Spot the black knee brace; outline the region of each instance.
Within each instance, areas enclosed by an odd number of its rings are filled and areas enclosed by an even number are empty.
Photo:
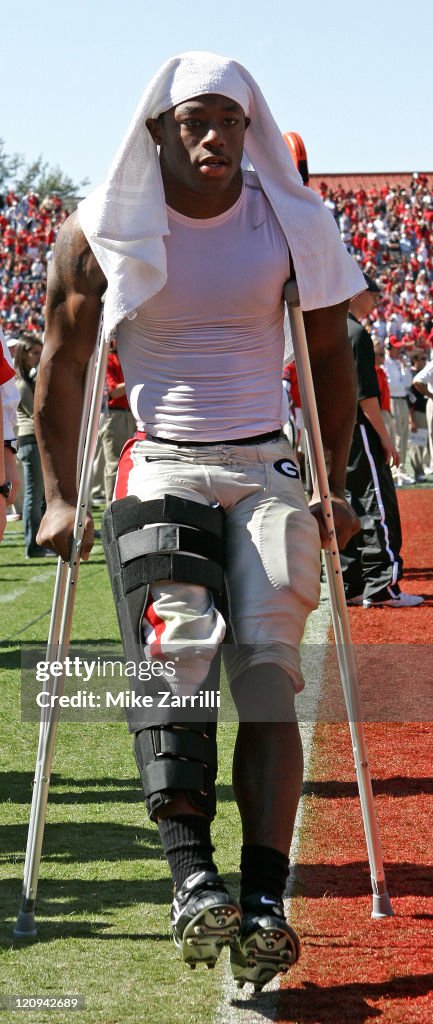
[[[185,792],[192,805],[213,820],[216,808],[215,783],[217,765],[216,722],[205,723],[189,722],[181,726],[167,725],[143,729],[135,735],[135,753],[150,819],[156,820],[159,810],[181,792]]]
[[[211,507],[189,500],[166,494],[164,498],[141,503],[137,497],[131,496],[112,503],[104,513],[101,531],[126,659],[137,662],[142,658],[142,620],[152,583],[165,579],[202,586],[211,591],[217,607],[221,609],[224,587],[223,544],[223,510],[219,507]],[[215,813],[215,780],[217,768],[216,722],[180,721],[184,713],[168,709],[138,714],[127,712],[130,730],[135,732],[135,752],[150,817],[154,820],[158,810],[180,792],[186,792],[191,803],[212,819]],[[212,690],[218,687],[220,658],[218,654],[212,663],[203,688]]]
[[[101,533],[126,659],[136,660],[142,649],[141,623],[151,584],[164,579],[201,585],[212,592],[217,607],[221,606],[224,586],[223,529],[224,514],[220,507],[212,507],[166,494],[162,499],[143,502],[133,495],[114,502],[104,511]]]

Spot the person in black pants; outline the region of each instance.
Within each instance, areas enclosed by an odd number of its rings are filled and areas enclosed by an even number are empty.
[[[353,536],[341,554],[342,569],[347,603],[364,607],[387,606],[394,608],[414,607],[424,602],[422,597],[402,592],[398,583],[404,571],[400,551],[402,543],[401,523],[395,489],[390,466],[399,464],[398,454],[393,445],[381,413],[372,337],[360,321],[373,311],[380,291],[376,283],[368,275],[364,275],[369,289],[352,300],[349,308],[348,329],[357,369],[358,389],[358,407],[346,478],[347,497],[361,522],[361,531]]]

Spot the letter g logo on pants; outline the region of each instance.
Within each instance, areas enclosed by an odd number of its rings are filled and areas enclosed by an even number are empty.
[[[273,468],[282,475],[291,478],[299,478],[300,476],[299,469],[295,461],[288,459],[281,459],[273,464]]]

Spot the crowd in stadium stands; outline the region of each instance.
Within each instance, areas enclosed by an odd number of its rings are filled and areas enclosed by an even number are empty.
[[[433,192],[423,174],[414,174],[408,188],[386,185],[382,188],[347,190],[342,187],[330,188],[325,180],[320,186],[322,198],[336,219],[345,245],[368,274],[377,279],[383,292],[383,297],[371,324],[374,336],[383,341],[392,334],[412,347],[433,348]],[[68,214],[60,198],[54,194],[40,201],[36,194],[30,193],[21,198],[11,192],[0,198],[0,318],[4,331],[17,337],[24,331],[43,332],[46,273],[57,231]]]
[[[10,192],[0,199],[0,319],[4,332],[19,339],[23,332],[31,332],[41,337],[44,326],[44,312],[47,268],[58,229],[68,215],[60,198],[54,194],[40,201],[36,193],[30,193],[21,198]]]
[[[361,266],[379,284],[381,295],[368,325],[378,350],[398,345],[403,362],[415,372],[414,358],[421,349],[429,360],[433,355],[433,190],[427,176],[414,173],[409,185],[396,184],[395,179],[384,187],[352,188],[321,182],[319,188],[323,200],[337,222],[343,242]],[[57,232],[69,213],[59,196],[52,194],[42,199],[31,192],[21,198],[11,191],[0,197],[0,322],[12,352],[16,341],[43,340],[44,314],[47,272]],[[429,457],[433,467],[433,447]],[[104,490],[100,483],[97,491]]]
[[[383,293],[381,301],[371,320],[373,338],[384,341],[391,335],[406,342],[407,346],[428,349],[433,348],[433,193],[424,174],[414,174],[409,188],[386,185],[382,188],[346,190],[341,187],[331,189],[325,181],[319,186],[322,198],[335,217],[344,243],[365,272],[377,281]]]

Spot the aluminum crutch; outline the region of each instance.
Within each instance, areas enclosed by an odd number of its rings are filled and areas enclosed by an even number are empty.
[[[68,653],[80,559],[80,553],[89,501],[93,465],[107,364],[110,339],[104,336],[103,317],[101,313],[98,331],[96,359],[93,355],[86,371],[77,462],[78,496],[70,558],[68,563],[58,559],[52,611],[47,646],[47,662],[58,661],[64,663]],[[20,908],[13,934],[16,939],[31,939],[37,936],[34,913],[54,748],[60,714],[59,701],[54,701],[50,707],[41,711],[38,747],[24,870],[23,888]],[[52,696],[60,696],[64,693],[65,677],[64,673],[53,681],[50,692]]]
[[[77,453],[77,493],[79,492],[86,438],[88,430],[92,396],[97,369],[102,333],[102,314],[101,314],[95,351],[88,363],[86,371],[83,398],[83,404]],[[57,652],[59,640],[69,563],[58,558],[52,608],[47,645],[47,660],[57,660]]]
[[[323,518],[328,530],[329,544],[325,553],[325,560],[333,625],[342,684],[350,730],[369,862],[373,895],[372,918],[393,917],[393,910],[386,886],[379,831],[374,802],[362,716],[358,679],[345,596],[326,467],[303,317],[300,306],[296,282],[290,280],[285,288],[285,297],[287,304],[297,370],[313,480],[319,491]]]

